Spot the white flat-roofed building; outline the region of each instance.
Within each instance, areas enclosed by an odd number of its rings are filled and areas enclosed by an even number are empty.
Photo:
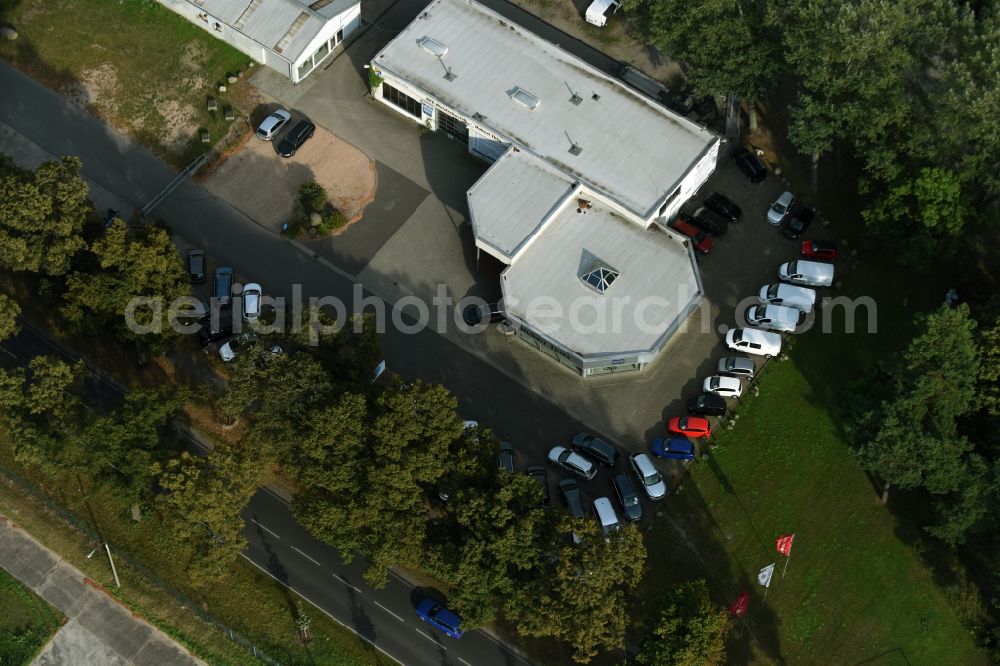
[[[538,156],[569,177],[586,185],[591,191],[649,223],[662,216],[669,219],[714,170],[720,140],[715,134],[632,90],[628,86],[472,0],[435,0],[372,60],[384,80],[376,98],[419,123],[467,141],[471,152],[493,162],[512,144]]]
[[[271,68],[286,76],[294,83],[301,81],[329,56],[344,39],[360,26],[360,0],[201,0],[158,0],[165,6],[246,54],[254,60]]]

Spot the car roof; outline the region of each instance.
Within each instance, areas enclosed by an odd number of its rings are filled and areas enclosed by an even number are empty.
[[[649,476],[656,473],[658,471],[653,464],[647,453],[636,453],[631,456],[635,464],[635,465],[643,476]]]
[[[290,134],[298,134],[304,132],[310,128],[315,126],[311,121],[304,119],[298,122],[293,128]]]
[[[688,452],[693,451],[694,447],[693,443],[689,439],[681,437],[670,437],[665,443],[665,449],[669,451],[681,451]]]

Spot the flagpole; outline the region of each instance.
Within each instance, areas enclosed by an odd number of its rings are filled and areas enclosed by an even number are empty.
[[[785,576],[785,573],[787,570],[791,555],[791,547],[789,547],[788,555],[787,553],[786,558],[786,563],[783,569],[781,576],[782,580]],[[793,544],[794,544],[795,533],[792,534]]]

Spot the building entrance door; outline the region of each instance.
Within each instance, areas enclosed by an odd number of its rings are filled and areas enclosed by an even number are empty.
[[[438,109],[438,131],[444,131],[451,139],[456,139],[466,144],[468,143],[469,134],[467,125],[461,120]]]

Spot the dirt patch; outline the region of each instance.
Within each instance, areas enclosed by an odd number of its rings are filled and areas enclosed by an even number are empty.
[[[106,117],[109,110],[113,110],[115,101],[121,90],[116,69],[113,65],[107,63],[97,67],[81,71],[78,80],[64,87],[62,93],[76,106],[82,110],[95,112]]]
[[[282,158],[275,151],[276,142],[265,142],[252,137],[244,147],[217,166],[203,182],[206,188],[264,226],[276,231],[292,217],[297,190],[301,184],[314,180],[327,190],[332,205],[339,209],[350,222],[360,220],[366,206],[373,200],[376,186],[375,163],[361,151],[321,127],[317,127],[315,134],[292,158]],[[292,125],[299,119],[293,118]]]

